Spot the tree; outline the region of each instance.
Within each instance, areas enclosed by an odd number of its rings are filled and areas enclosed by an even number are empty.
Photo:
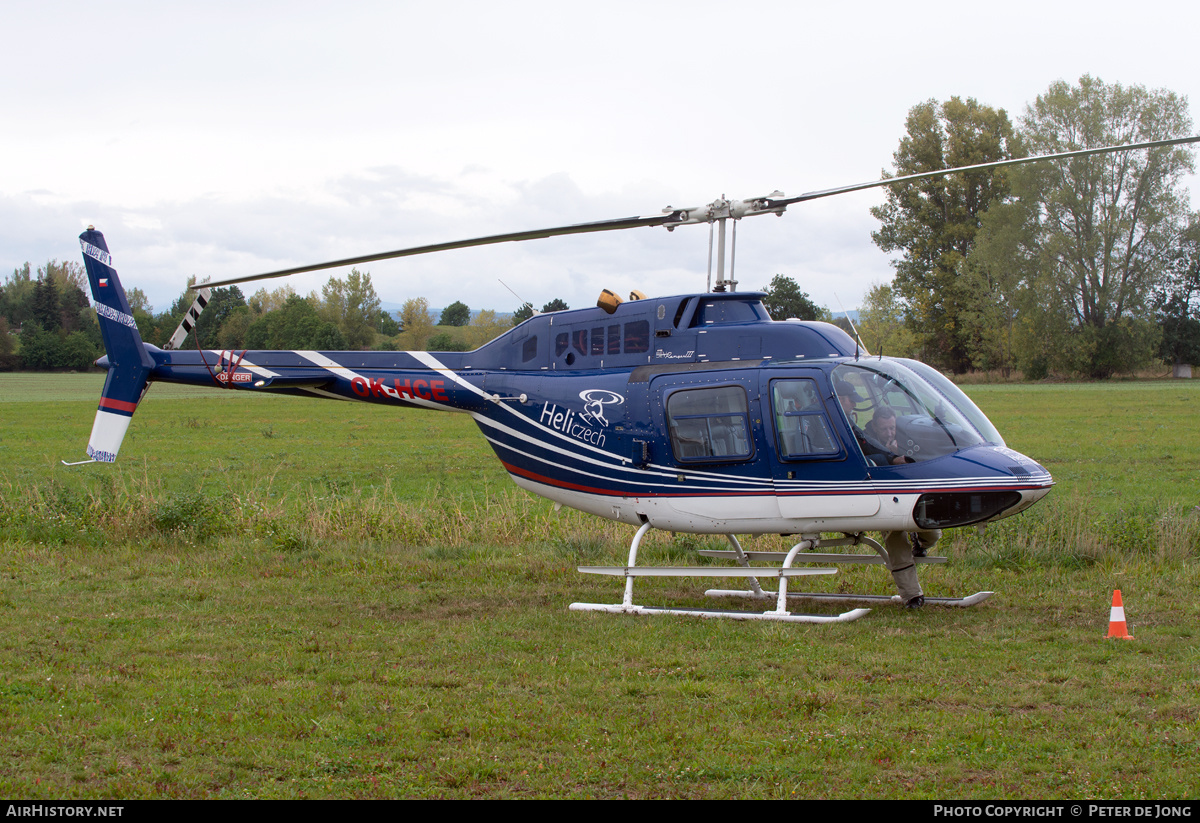
[[[39,267],[37,275],[54,280],[60,294],[77,289],[82,292],[86,292],[89,287],[85,268],[81,263],[70,260],[63,262],[51,259],[45,266]]]
[[[87,296],[88,284],[85,270],[82,264],[73,261],[59,262],[51,259],[45,266],[38,267],[38,277],[52,283],[58,295],[58,307],[59,315],[56,327],[67,333],[83,328],[89,315],[93,316],[90,302]]]
[[[982,370],[998,369],[1007,377],[1015,367],[1024,368],[1027,378],[1040,379],[1047,374],[1055,339],[1061,332],[1060,324],[1045,309],[1051,302],[1038,287],[1037,238],[1028,226],[1036,205],[1023,199],[994,203],[982,217],[981,227],[963,270],[962,285],[973,298],[965,305],[960,321],[962,337],[973,367]],[[1029,169],[1015,169],[1010,179],[1015,189],[1021,185],[1015,181]]]
[[[471,320],[469,341],[476,347],[480,346],[498,336],[511,327],[510,318],[498,316],[494,310],[482,310]]]
[[[466,342],[456,339],[454,335],[449,332],[442,331],[429,338],[427,345],[429,351],[443,352],[444,351],[465,351],[470,350],[470,346]]]
[[[422,297],[406,300],[401,308],[400,325],[402,330],[398,342],[402,350],[415,351],[424,350],[428,340],[432,333],[433,321],[428,308],[428,301]]]
[[[290,285],[286,284],[268,292],[265,288],[261,288],[255,292],[246,303],[257,316],[282,308],[289,297],[296,295],[296,290]]]
[[[312,300],[291,294],[279,310],[267,313],[251,324],[245,335],[245,346],[250,349],[341,350],[346,348],[345,340],[337,326],[321,318]]]
[[[62,325],[58,288],[53,278],[39,276],[34,286],[32,312],[30,320],[46,331],[57,331]]]
[[[1156,312],[1163,332],[1158,354],[1167,365],[1200,364],[1200,215],[1194,215],[1173,259],[1167,278],[1156,296]]]
[[[234,307],[222,324],[217,335],[217,341],[221,350],[234,350],[247,348],[245,341],[254,319],[251,309],[246,305]]]
[[[778,273],[772,280],[770,285],[762,289],[765,293],[763,302],[772,318],[779,320],[795,318],[808,321],[831,319],[828,311],[816,305],[799,287],[794,280]]]
[[[337,326],[349,348],[359,349],[369,346],[375,338],[375,327],[381,307],[380,301],[373,287],[369,273],[359,271],[355,268],[350,271],[345,280],[331,277],[323,287],[319,310],[323,319]]]
[[[8,321],[10,328],[19,329],[28,320],[32,311],[34,282],[30,263],[26,262],[21,268],[15,269],[0,289],[0,314]]]
[[[143,290],[137,287],[131,287],[126,290],[126,297],[132,311],[136,313],[140,311],[147,314],[153,314],[153,308]]]
[[[872,353],[900,357],[913,357],[917,355],[918,344],[916,336],[906,323],[905,310],[894,287],[888,284],[876,283],[869,290],[860,309],[857,327],[863,343]]]
[[[381,308],[376,315],[373,326],[375,331],[387,338],[392,338],[399,334],[401,329],[399,324],[393,315],[387,310]]]
[[[445,326],[467,326],[471,321],[471,312],[468,306],[460,301],[456,301],[442,310],[438,325]]]
[[[870,211],[883,225],[871,237],[884,252],[901,251],[903,256],[892,262],[896,270],[894,286],[907,307],[908,322],[926,343],[929,357],[959,374],[971,365],[967,342],[960,325],[962,311],[985,297],[968,290],[960,281],[962,266],[970,252],[983,213],[994,203],[1009,197],[1008,173],[1003,169],[991,169],[920,180],[888,187],[887,203]],[[932,99],[911,108],[906,123],[906,134],[894,156],[896,176],[1025,156],[1006,112],[979,104],[976,100],[953,97],[943,105]]]
[[[544,313],[569,310],[569,306],[560,298],[555,298],[543,306],[542,312]]]
[[[15,353],[16,345],[16,340],[10,332],[8,323],[5,317],[0,313],[0,371],[11,371],[17,367],[19,360]]]
[[[77,371],[85,371],[89,369],[97,358],[99,353],[96,346],[89,340],[86,334],[80,331],[75,331],[66,335],[61,344],[60,357],[57,367]]]
[[[534,314],[534,308],[532,303],[526,302],[512,314],[512,324],[515,326],[531,318]]]
[[[1052,360],[1062,368],[1098,379],[1148,363],[1157,346],[1157,334],[1150,322],[1152,297],[1166,276],[1188,219],[1179,180],[1194,167],[1188,148],[1168,147],[1159,149],[1123,152],[1032,165],[1013,177],[1015,195],[1028,205],[1022,230],[1033,240],[1025,245],[1023,266],[1032,268],[1038,281],[1026,284],[1039,295],[1047,324],[1063,331],[1052,350]],[[1073,87],[1060,80],[1028,107],[1022,122],[1022,142],[1037,154],[1183,136],[1192,130],[1185,99],[1168,91],[1108,84],[1086,75]]]
[[[62,341],[55,332],[43,329],[37,322],[31,322],[26,324],[20,336],[20,355],[23,369],[41,371],[46,371],[58,368],[61,358]]]

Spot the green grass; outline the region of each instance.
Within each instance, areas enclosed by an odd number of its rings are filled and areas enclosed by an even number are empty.
[[[1193,506],[1200,502],[1200,437],[1196,432],[1200,403],[1200,381],[1157,380],[1153,381],[1046,385],[976,385],[963,387],[999,429],[1010,447],[1035,458],[1050,470],[1062,492],[1085,496],[1105,510],[1146,502]]]
[[[1046,463],[1060,484],[1043,504],[984,533],[960,529],[945,547],[953,562],[922,572],[927,591],[958,594],[993,588],[998,596],[973,610],[879,608],[855,624],[816,626],[629,618],[568,612],[569,602],[620,600],[620,580],[578,576],[576,564],[622,562],[632,529],[549,506],[514,489],[468,418],[351,404],[153,387],[114,466],[61,467],[58,458],[81,459],[101,383],[94,375],[3,376],[0,386],[0,794],[18,797],[617,797],[1162,798],[1195,796],[1200,768],[1199,516],[1191,513],[1200,467],[1190,385],[1179,383],[968,387],[1013,447]],[[639,581],[641,602],[699,604],[703,583]],[[684,563],[701,539],[652,533],[644,558]],[[847,567],[828,586],[889,594],[890,582],[879,568]],[[1121,587],[1135,641],[1104,640],[1112,589]]]

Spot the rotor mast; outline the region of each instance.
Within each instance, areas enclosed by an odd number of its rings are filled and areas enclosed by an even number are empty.
[[[662,208],[663,215],[671,215],[675,218],[664,224],[670,232],[677,226],[707,222],[710,226],[707,285],[706,290],[710,292],[736,291],[737,281],[734,277],[736,248],[736,222],[744,217],[772,213],[781,216],[787,206],[771,202],[776,198],[785,197],[781,191],[775,191],[768,195],[744,200],[727,200],[724,195],[705,206],[680,209],[669,206]],[[717,282],[713,284],[712,275],[713,251],[712,247],[714,224],[717,236]],[[729,274],[726,278],[726,245],[727,223],[732,220],[728,259]]]

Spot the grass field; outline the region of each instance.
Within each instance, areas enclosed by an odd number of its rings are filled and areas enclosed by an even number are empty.
[[[857,623],[819,627],[572,614],[571,601],[619,601],[620,581],[578,576],[578,563],[622,561],[632,529],[563,510],[516,491],[465,416],[155,386],[137,414],[117,465],[63,468],[58,459],[82,459],[102,378],[96,375],[0,376],[0,794],[11,797],[608,797],[1175,798],[1196,796],[1200,761],[1200,568],[1198,386],[1179,382],[967,386],[1013,447],[1047,464],[1059,485],[1042,505],[986,531],[960,530],[941,547],[952,563],[922,572],[930,593],[999,592],[976,609],[877,610]],[[699,605],[702,583],[639,581],[638,600]],[[692,564],[697,539],[653,533],[643,557]],[[845,567],[828,586],[890,594],[890,580],[879,568]],[[1121,587],[1135,641],[1104,640],[1112,589]]]

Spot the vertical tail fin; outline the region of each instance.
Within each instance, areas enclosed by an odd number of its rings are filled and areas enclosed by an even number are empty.
[[[90,459],[101,462],[114,462],[133,414],[148,385],[150,374],[155,365],[144,345],[102,234],[90,227],[79,237],[105,349],[108,371],[87,450]]]

